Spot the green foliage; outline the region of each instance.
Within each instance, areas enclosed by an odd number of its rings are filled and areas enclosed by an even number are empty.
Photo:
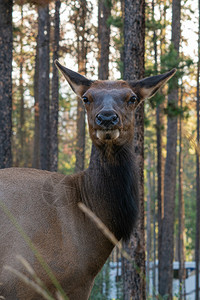
[[[91,294],[90,299],[93,300],[107,300],[111,298],[109,297],[111,285],[110,276],[110,272],[109,259],[105,264],[101,271],[97,276],[95,280],[93,288]]]
[[[149,103],[150,103],[152,109],[154,109],[164,101],[165,99],[164,95],[158,92],[155,96],[149,99]]]
[[[146,30],[150,30],[154,31],[157,30],[161,29],[160,30],[165,28],[165,25],[161,24],[160,19],[159,21],[147,19],[145,23]]]
[[[186,106],[182,107],[182,108],[176,105],[175,102],[171,101],[173,102],[168,103],[167,107],[164,109],[164,113],[167,115],[171,118],[175,117],[180,116],[183,118],[188,118],[189,114],[188,116],[188,106]]]
[[[113,26],[121,29],[122,27],[123,29],[123,20],[121,16],[112,16],[112,15],[108,18],[107,22],[109,25],[113,25]]]
[[[177,72],[176,73],[169,82],[169,92],[174,88],[176,88],[178,84],[178,80],[184,76],[187,70],[193,63],[193,61],[189,58],[183,56],[183,57],[178,56],[178,54],[174,47],[173,43],[172,42],[169,46],[168,50],[166,52],[162,57],[161,55],[161,60],[162,72],[166,72],[170,70],[170,69],[177,68]]]
[[[112,0],[104,0],[105,6],[110,7],[111,9],[112,5]]]

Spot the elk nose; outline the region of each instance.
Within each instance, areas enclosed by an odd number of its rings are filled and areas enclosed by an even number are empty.
[[[105,113],[99,113],[96,117],[96,124],[107,128],[111,127],[115,125],[119,122],[119,118],[118,115],[112,112],[107,112]]]

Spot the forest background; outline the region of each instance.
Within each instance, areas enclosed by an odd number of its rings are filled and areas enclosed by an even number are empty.
[[[105,0],[93,1],[87,0],[61,1],[26,1],[22,0],[8,1],[0,0],[0,16],[5,12],[3,4],[12,6],[12,11],[8,12],[12,18],[11,31],[8,21],[6,30],[9,37],[9,29],[13,47],[12,56],[12,91],[11,95],[12,101],[8,110],[12,115],[12,119],[0,117],[1,154],[0,167],[34,167],[69,174],[82,170],[88,165],[91,147],[83,105],[76,97],[62,76],[58,82],[58,73],[53,62],[57,59],[66,66],[92,79],[116,79],[127,78],[125,71],[126,44],[125,44],[126,10],[131,1],[121,0]],[[145,76],[153,75],[167,71],[175,67],[178,69],[176,77],[168,87],[164,87],[157,96],[145,102],[144,109],[144,209],[146,272],[148,279],[151,260],[155,264],[159,261],[160,275],[166,266],[162,256],[168,251],[171,261],[180,261],[180,287],[184,280],[184,261],[196,261],[199,270],[199,225],[200,216],[199,201],[199,156],[198,152],[199,132],[199,10],[197,1],[159,0],[147,0],[145,1],[132,1],[134,12],[137,18],[137,2],[145,7],[145,31],[143,35],[145,46],[144,58]],[[94,288],[92,299],[109,299],[108,289],[102,289],[107,280],[105,275],[100,275]],[[168,294],[171,299],[172,268],[169,262],[169,285],[159,274],[159,291],[162,296]],[[170,119],[173,123],[171,129],[175,134],[172,147],[170,147]],[[10,139],[3,141],[5,126],[4,121],[10,133]],[[2,66],[0,82],[6,82],[6,70]],[[169,201],[166,191],[175,183]],[[168,240],[168,234],[165,230],[166,224],[169,229],[172,240]],[[175,167],[175,176],[171,172],[168,163]],[[149,295],[148,280],[144,291]],[[1,102],[0,107],[1,112],[7,111]],[[170,152],[172,156],[171,162],[166,160]],[[119,252],[114,260],[121,260]],[[168,287],[162,291],[162,283]],[[180,299],[185,296],[180,290]],[[0,39],[1,50],[4,41]],[[0,63],[2,64],[2,51],[0,55]],[[122,299],[128,299],[125,293]],[[4,151],[3,147],[12,151]],[[135,299],[141,299],[139,294]],[[198,287],[196,291],[198,297]]]

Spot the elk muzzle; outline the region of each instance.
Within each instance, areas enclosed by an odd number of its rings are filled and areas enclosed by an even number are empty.
[[[117,114],[112,112],[101,112],[103,113],[99,113],[96,117],[96,124],[100,126],[104,129],[113,129],[111,128],[119,123],[119,118]]]
[[[104,141],[107,140],[114,140],[118,138],[120,133],[119,134],[119,129],[115,127],[119,124],[119,116],[113,111],[102,111],[96,116],[95,121],[97,126],[98,124],[99,129],[97,131],[97,138]]]

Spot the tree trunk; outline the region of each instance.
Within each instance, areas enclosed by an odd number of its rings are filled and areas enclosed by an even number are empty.
[[[99,66],[98,75],[99,79],[103,80],[107,80],[109,76],[109,58],[110,38],[110,25],[108,24],[108,20],[111,14],[111,1],[109,0],[99,0],[98,7],[98,29],[99,49]]]
[[[49,170],[50,164],[50,151],[49,153],[50,146],[49,123],[49,42],[50,34],[49,11],[49,6],[48,5],[44,6],[39,6],[38,9],[38,61],[39,65],[38,84],[38,90],[39,112],[39,119],[40,135],[39,139],[40,143],[40,168],[44,170]]]
[[[50,168],[51,171],[57,171],[58,165],[58,121],[59,99],[59,88],[58,75],[58,71],[56,67],[54,62],[59,56],[59,52],[60,24],[60,17],[59,13],[61,4],[60,0],[55,1],[55,7],[54,28],[54,39],[53,60],[53,68],[52,89],[52,94],[51,105],[50,116],[51,120],[50,125],[50,133],[51,131],[50,137],[51,145],[50,149],[51,153],[50,157],[51,161]]]
[[[144,106],[142,103],[135,114],[135,151],[138,164],[139,188],[139,208],[140,214],[134,231],[129,242],[125,245],[125,249],[130,255],[133,261],[131,262],[123,260],[124,264],[123,268],[124,272],[123,276],[124,286],[124,300],[133,299],[137,300],[145,299],[145,256],[144,233],[144,180],[143,176],[144,160]],[[124,34],[124,80],[141,79],[144,75],[144,53],[145,21],[145,4],[144,0],[125,0]],[[133,262],[134,262],[137,267],[137,271],[133,266]]]
[[[20,4],[21,6],[21,15],[20,42],[20,78],[19,83],[20,83],[19,87],[20,97],[20,113],[19,132],[20,147],[19,152],[19,162],[21,166],[25,166],[24,155],[24,133],[25,135],[24,128],[25,119],[24,116],[24,88],[23,83],[24,85],[23,76],[23,60],[24,62],[23,55],[23,5],[22,0]]]
[[[162,240],[162,223],[164,215],[164,195],[163,172],[163,168],[162,143],[163,145],[162,138],[162,126],[163,122],[162,117],[162,109],[161,111],[162,106],[163,105],[159,104],[156,109],[156,129],[157,149],[157,191],[158,211],[158,277],[158,281],[160,285],[161,263]]]
[[[156,230],[156,206],[157,202],[156,191],[156,186],[155,169],[156,169],[155,164],[155,152],[153,147],[153,180],[152,178],[153,184],[152,182],[153,190],[153,201],[154,199],[153,208],[153,260],[152,277],[152,286],[153,292],[152,294],[155,299],[156,291],[156,276],[157,272],[156,261],[156,235],[157,237]]]
[[[176,179],[176,157],[177,135],[177,116],[175,116],[168,114],[167,142],[167,154],[165,168],[164,191],[164,216],[162,224],[162,247],[160,261],[161,270],[160,275],[160,291],[161,296],[168,295],[168,299],[172,299],[172,291],[173,269],[174,243],[174,217],[175,201]],[[172,43],[177,54],[177,61],[179,54],[180,32],[180,0],[173,0],[172,5]],[[176,76],[175,76],[173,88],[169,94],[168,99],[168,108],[176,109],[178,102],[178,80]]]
[[[146,267],[146,285],[147,297],[149,297],[150,291],[150,267],[151,249],[151,203],[152,199],[151,184],[151,157],[150,148],[148,149],[147,160],[147,165],[148,163],[147,170],[147,236],[146,240],[147,247],[146,245],[147,250]]]
[[[38,77],[39,73],[38,52],[38,38],[37,36],[37,41],[35,59],[35,65],[34,84],[34,101],[35,99],[34,108],[35,127],[34,130],[34,141],[33,154],[33,158],[32,167],[38,169],[40,168],[40,164],[39,153],[40,153],[39,148],[39,110],[38,91]]]
[[[199,243],[200,237],[200,174],[199,157],[199,153],[197,150],[196,157],[196,228],[195,247],[195,251],[196,271],[196,295],[195,300],[199,300],[199,257],[200,253],[199,249],[200,245]],[[199,7],[199,29],[198,35],[199,33],[198,40],[198,56],[197,77],[197,106],[196,104],[197,112],[197,145],[198,149],[200,149],[199,136],[200,127],[199,120],[199,108],[200,94],[199,96],[200,90],[200,0],[198,1]]]
[[[12,127],[12,50],[13,46],[12,25],[12,12],[13,0],[0,0],[0,168],[4,168],[11,167],[12,163],[11,145]]]
[[[160,282],[160,262],[161,252],[162,246],[161,248],[162,234],[162,223],[164,212],[164,198],[163,169],[163,162],[162,147],[163,141],[162,143],[163,119],[162,112],[163,104],[161,104],[157,103],[156,110],[156,131],[157,153],[157,191],[158,213],[158,265],[158,282]],[[154,58],[155,62],[154,64],[154,68],[155,76],[158,72],[158,67],[157,46],[157,37],[156,32],[155,30],[153,35],[154,53]],[[152,8],[153,22],[155,22],[154,15],[154,0],[152,0]]]
[[[164,188],[163,179],[163,162],[162,147],[163,141],[162,143],[163,119],[162,113],[163,107],[163,103],[157,103],[156,108],[156,132],[157,154],[157,203],[158,210],[157,214],[158,228],[158,282],[160,282],[159,276],[160,272],[160,262],[161,250],[162,230],[162,221],[164,213],[164,191],[163,186]],[[154,74],[157,75],[158,71],[157,38],[156,30],[154,30],[153,35],[154,60]],[[153,25],[155,22],[155,5],[154,0],[152,0],[152,19]],[[155,295],[155,287],[156,289],[155,280],[155,270],[154,272],[154,287],[153,292]]]
[[[124,46],[120,47],[120,61],[121,63],[120,68],[121,78],[124,78],[124,47],[122,47]],[[122,17],[123,22],[124,20],[125,8],[125,0],[120,0],[121,11]],[[123,41],[124,37],[124,22],[122,23],[122,27],[120,31],[120,40]]]
[[[79,13],[77,17],[77,18],[81,18],[76,22],[75,27],[77,38],[77,44],[78,70],[79,73],[85,75],[86,73],[86,58],[87,54],[86,35],[86,22],[87,8],[87,4],[86,0],[80,0],[80,6]],[[75,171],[76,173],[81,171],[84,170],[85,160],[85,109],[81,100],[77,99],[78,102],[77,107],[77,135],[76,152],[76,156]]]
[[[184,224],[185,214],[184,204],[183,191],[183,164],[182,143],[182,116],[180,116],[179,119],[179,171],[179,207],[178,211],[179,215],[179,224],[178,237],[179,235],[178,242],[178,250],[179,270],[179,275],[180,287],[179,296],[180,300],[184,299],[184,294],[185,274],[185,262],[184,241],[184,234],[185,228]],[[182,89],[181,92],[180,103],[180,107],[182,110]]]

